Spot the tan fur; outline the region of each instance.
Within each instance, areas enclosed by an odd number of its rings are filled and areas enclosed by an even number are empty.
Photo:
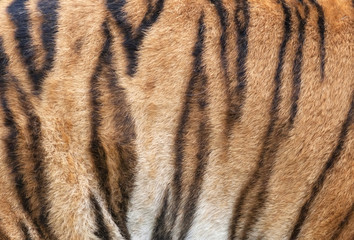
[[[351,1],[341,0],[281,0],[164,0],[97,1],[93,0],[27,0],[21,16],[20,8],[12,13],[10,7],[23,0],[0,1],[0,239],[234,239],[352,239],[354,235],[354,47],[354,7]],[[52,41],[54,55],[52,64],[37,90],[19,43],[34,53],[31,62],[36,70],[45,68],[48,61],[48,46],[42,39],[52,34],[44,35],[42,27],[47,23],[56,28]],[[18,18],[27,15],[30,47],[24,33],[18,37]],[[286,9],[290,12],[289,36],[284,40]],[[324,18],[324,45],[320,29],[321,12],[317,9],[322,9]],[[51,4],[57,2],[56,16],[48,16]],[[237,88],[244,69],[245,89]],[[122,15],[117,15],[118,3],[122,5]],[[117,23],[117,16],[122,17],[124,24]],[[241,27],[247,28],[247,34],[242,35]],[[218,5],[225,10],[222,17]],[[284,54],[279,53],[284,42]]]

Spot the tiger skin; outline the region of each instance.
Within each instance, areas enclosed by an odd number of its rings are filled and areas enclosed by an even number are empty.
[[[0,239],[217,239],[354,239],[354,28],[353,1],[344,0],[74,0],[0,0]]]

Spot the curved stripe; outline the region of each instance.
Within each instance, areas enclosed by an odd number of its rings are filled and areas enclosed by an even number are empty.
[[[238,198],[235,202],[232,218],[229,230],[229,239],[235,239],[237,232],[237,228],[238,222],[242,214],[243,207],[248,194],[256,185],[261,180],[262,187],[258,193],[252,209],[245,223],[245,227],[242,233],[242,239],[246,239],[248,237],[248,233],[255,222],[261,208],[263,207],[266,197],[266,188],[270,175],[269,170],[272,165],[274,155],[279,145],[279,140],[274,140],[275,136],[279,136],[281,127],[276,127],[275,125],[278,120],[279,102],[281,101],[280,90],[282,85],[281,78],[282,70],[283,72],[284,59],[286,52],[286,47],[291,36],[291,13],[290,9],[283,0],[280,2],[282,7],[284,16],[284,23],[283,38],[278,55],[278,63],[274,79],[274,95],[269,114],[271,119],[265,136],[261,153],[259,159],[257,168],[242,190]]]
[[[300,93],[301,83],[301,77],[303,62],[303,47],[305,40],[305,27],[307,23],[307,18],[309,13],[309,9],[307,5],[305,3],[305,15],[303,18],[300,14],[298,10],[296,10],[296,15],[299,22],[299,28],[298,26],[299,31],[298,38],[298,47],[295,56],[293,68],[293,73],[294,75],[293,80],[292,99],[292,103],[290,112],[290,116],[289,120],[290,126],[293,126],[297,112],[298,106],[298,101]]]
[[[293,240],[297,238],[305,221],[311,206],[319,192],[321,190],[326,179],[327,173],[331,171],[331,170],[339,160],[343,147],[347,139],[347,135],[349,127],[354,123],[354,92],[352,96],[350,109],[344,122],[341,129],[336,147],[334,149],[329,158],[326,162],[320,174],[317,179],[313,184],[311,193],[309,197],[303,205],[301,209],[296,222],[292,231],[290,239]]]
[[[143,19],[137,30],[136,36],[134,36],[133,31],[132,25],[128,22],[126,14],[123,10],[127,0],[106,0],[106,5],[108,9],[111,13],[116,22],[117,26],[121,29],[124,36],[124,40],[123,44],[126,50],[127,57],[128,61],[127,72],[128,75],[133,76],[137,70],[137,66],[138,56],[137,52],[139,48],[143,41],[143,39],[147,32],[157,20],[164,7],[164,0],[158,0],[155,7],[149,4],[148,10]]]
[[[104,217],[102,211],[102,209],[97,200],[94,196],[95,195],[91,194],[90,199],[91,205],[94,211],[94,212],[96,219],[96,224],[97,228],[94,233],[98,238],[103,240],[107,240],[111,239],[108,228],[107,227],[104,221]]]
[[[35,60],[36,54],[33,45],[33,40],[30,33],[30,28],[31,26],[28,12],[26,6],[28,0],[15,0],[8,6],[7,11],[16,27],[15,36],[20,53],[27,68],[30,77],[33,83],[33,88],[35,93],[38,94],[41,92],[41,86],[44,78],[47,73],[53,66],[55,50],[55,35],[57,31],[57,16],[56,12],[58,5],[56,0],[41,0],[38,6],[43,16],[42,35],[43,46],[47,52],[46,55],[46,60],[42,69],[38,69],[35,65]]]
[[[332,240],[338,239],[343,230],[348,224],[350,219],[354,212],[354,204],[352,204],[351,208],[349,210],[346,214],[342,221],[341,221],[339,225],[335,231],[331,239]]]
[[[325,25],[325,19],[323,9],[321,5],[315,0],[310,0],[310,3],[314,5],[316,8],[318,15],[318,21],[317,21],[320,38],[320,57],[321,61],[320,65],[321,79],[323,82],[325,71],[325,59],[326,55],[325,42],[325,34],[326,30]]]
[[[237,70],[236,74],[236,78],[237,84],[235,88],[230,90],[230,108],[229,112],[228,123],[232,126],[234,122],[239,120],[242,115],[242,108],[244,104],[247,82],[246,68],[246,64],[248,52],[248,28],[250,19],[249,12],[249,4],[247,0],[238,1],[236,0],[235,22],[236,26],[237,38],[237,51],[238,53],[236,61]]]

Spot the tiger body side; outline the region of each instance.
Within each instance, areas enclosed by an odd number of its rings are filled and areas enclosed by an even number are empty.
[[[354,239],[354,3],[347,0],[62,0],[0,0],[0,239],[123,239],[127,240],[152,239]]]

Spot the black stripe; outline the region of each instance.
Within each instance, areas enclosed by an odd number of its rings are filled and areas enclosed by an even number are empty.
[[[100,98],[102,94],[99,89],[99,79],[102,74],[104,66],[104,62],[109,54],[109,50],[111,43],[112,39],[106,35],[108,30],[107,23],[103,24],[104,33],[107,37],[105,41],[101,52],[98,61],[96,68],[90,82],[91,86],[91,105],[92,109],[91,114],[91,133],[90,150],[91,154],[97,173],[97,177],[100,188],[104,193],[108,206],[110,206],[111,192],[109,181],[109,173],[107,165],[107,158],[106,153],[101,141],[99,134],[99,130],[101,123],[102,118],[100,115],[100,109],[101,105]]]
[[[174,227],[177,216],[177,213],[181,206],[182,177],[183,171],[183,165],[185,141],[186,127],[189,120],[189,116],[191,112],[191,106],[193,99],[195,88],[195,86],[200,76],[202,63],[201,57],[203,48],[204,34],[204,29],[205,27],[203,21],[204,15],[203,13],[199,20],[199,27],[198,32],[197,41],[195,45],[193,53],[194,59],[194,65],[195,69],[193,72],[186,91],[184,105],[180,120],[178,125],[175,142],[174,177],[173,175],[172,190],[172,200],[170,217],[169,222],[166,220],[160,225],[157,228],[156,232],[160,232],[161,239],[171,239],[172,228]],[[163,218],[160,215],[156,218]]]
[[[321,80],[323,80],[324,79],[325,63],[326,50],[325,47],[325,31],[326,33],[325,24],[325,19],[323,9],[321,5],[320,6],[316,0],[310,0],[310,1],[316,8],[318,15],[318,23],[317,21],[320,38],[320,54],[321,64],[320,62]]]
[[[30,143],[29,141],[28,147],[31,153],[31,158],[34,164],[34,173],[36,173],[35,178],[37,183],[35,191],[37,195],[40,207],[39,219],[34,219],[36,224],[38,220],[41,224],[42,230],[51,236],[52,240],[54,237],[49,226],[48,217],[48,210],[46,194],[47,190],[48,182],[44,175],[44,167],[42,161],[44,158],[44,152],[43,147],[41,143],[42,138],[41,133],[41,122],[39,117],[35,114],[33,110],[34,108],[29,100],[27,95],[24,91],[20,86],[18,80],[13,76],[11,80],[16,90],[19,95],[19,99],[21,106],[21,108],[25,115],[27,119],[27,130],[28,128]]]
[[[54,54],[54,43],[57,21],[57,16],[56,12],[57,6],[57,0],[50,1],[46,0],[41,0],[39,3],[39,9],[43,15],[42,38],[44,48],[47,52],[46,59],[43,69],[37,69],[34,60],[36,56],[33,45],[33,41],[30,34],[30,25],[29,15],[26,6],[28,0],[16,0],[6,9],[16,27],[15,38],[17,40],[20,53],[27,67],[28,73],[34,85],[34,90],[36,94],[40,93],[43,80],[46,74],[53,66]]]
[[[280,132],[281,127],[276,128],[275,125],[278,120],[279,104],[281,100],[280,91],[282,85],[281,78],[282,70],[283,72],[284,59],[286,52],[286,47],[291,35],[291,11],[284,1],[282,0],[281,3],[284,15],[284,25],[283,38],[278,55],[278,64],[274,79],[275,88],[274,86],[274,95],[269,114],[271,119],[265,136],[261,153],[259,159],[257,168],[242,190],[237,201],[235,202],[232,219],[229,230],[230,232],[229,239],[233,239],[236,237],[238,221],[241,216],[244,203],[248,194],[255,186],[261,176],[263,176],[262,186],[257,195],[256,202],[253,207],[250,215],[246,220],[244,230],[242,234],[242,239],[246,239],[248,237],[248,233],[252,226],[255,222],[261,208],[263,207],[266,197],[266,188],[270,175],[270,167],[271,169],[273,159],[279,145],[279,141],[272,141],[274,138],[279,140],[281,133]]]
[[[354,204],[352,204],[351,208],[349,210],[346,214],[342,221],[341,221],[339,225],[335,231],[331,239],[332,240],[338,239],[343,230],[348,224],[350,219],[353,214],[354,210]]]
[[[114,116],[116,131],[120,133],[116,143],[116,149],[119,155],[118,161],[119,163],[119,187],[121,196],[118,205],[118,212],[113,212],[114,219],[120,230],[122,235],[126,239],[131,239],[127,226],[127,218],[128,206],[132,190],[133,190],[135,177],[136,157],[135,146],[134,142],[136,137],[134,122],[129,110],[129,107],[126,101],[126,95],[124,89],[119,85],[117,73],[112,66],[112,51],[111,47],[112,37],[108,27],[106,27],[105,34],[107,41],[109,42],[107,52],[104,56],[104,61],[103,61],[107,68],[106,72],[107,76],[109,89],[112,97],[111,102],[112,106],[117,106]]]
[[[228,14],[224,7],[221,0],[210,0],[212,4],[214,4],[215,7],[217,11],[219,17],[220,25],[222,30],[220,38],[220,42],[221,52],[220,51],[222,65],[224,69],[225,74],[227,73],[228,67],[228,63],[226,54],[227,42],[227,28],[228,22],[227,24]]]
[[[270,111],[270,118],[271,118],[266,135],[264,140],[262,149],[258,163],[258,168],[249,183],[251,182],[259,180],[261,185],[260,189],[256,196],[255,202],[245,222],[245,226],[242,235],[242,239],[248,239],[250,230],[251,230],[264,206],[267,198],[267,190],[268,184],[274,164],[275,156],[282,138],[285,134],[283,130],[287,129],[283,126],[276,127],[276,123],[278,122],[279,106],[279,102],[281,101],[280,90],[282,85],[281,78],[284,63],[284,59],[286,52],[286,47],[291,35],[291,12],[284,1],[281,1],[282,8],[285,16],[284,23],[284,30],[283,39],[280,48],[278,60],[278,64],[274,80],[275,86],[274,91],[274,95]]]
[[[151,239],[154,240],[167,240],[171,239],[171,235],[169,233],[169,238],[166,237],[167,234],[166,233],[167,229],[165,228],[166,226],[166,219],[168,208],[169,189],[168,188],[165,190],[164,197],[160,211],[155,220]]]
[[[106,240],[111,239],[108,228],[107,227],[104,221],[104,217],[102,211],[102,209],[97,200],[93,194],[90,195],[90,200],[96,219],[95,218],[97,228],[94,233],[99,239],[101,239]]]
[[[300,93],[301,83],[301,75],[303,63],[303,47],[305,40],[305,28],[307,21],[309,10],[307,5],[305,5],[305,15],[306,16],[302,17],[297,9],[296,14],[296,15],[299,22],[298,31],[299,31],[298,38],[298,46],[295,57],[294,61],[293,70],[293,79],[292,100],[292,104],[290,112],[290,117],[289,122],[292,127],[296,116],[298,108],[298,101]]]
[[[127,73],[131,76],[135,74],[137,66],[138,55],[137,52],[141,44],[146,33],[157,20],[164,6],[164,0],[158,0],[155,7],[149,4],[148,10],[139,26],[135,37],[134,35],[132,25],[128,22],[126,14],[123,9],[125,8],[126,0],[117,1],[115,0],[106,0],[106,6],[113,16],[115,20],[117,25],[122,31],[124,35],[124,40],[123,44],[126,50],[128,60]]]
[[[193,95],[198,97],[198,108],[202,115],[200,122],[198,133],[198,141],[197,164],[192,183],[190,187],[188,196],[186,201],[186,205],[183,210],[181,231],[179,238],[181,240],[185,238],[191,226],[196,210],[198,199],[201,192],[201,188],[209,154],[209,132],[208,117],[206,114],[206,109],[208,105],[207,94],[207,77],[205,74],[204,66],[202,66],[202,54],[204,46],[204,35],[205,27],[202,16],[199,23],[199,30],[197,43],[194,50],[194,56],[195,58],[193,75],[191,81],[193,85]]]
[[[18,159],[17,154],[19,146],[18,139],[18,133],[19,135],[18,127],[14,119],[14,115],[9,106],[6,96],[8,85],[7,74],[6,70],[8,63],[8,58],[5,53],[3,47],[2,43],[2,39],[0,37],[0,94],[1,106],[4,113],[4,123],[5,127],[9,130],[9,134],[7,136],[4,140],[6,148],[7,159],[7,163],[14,177],[15,185],[19,199],[24,210],[30,215],[31,211],[31,206],[27,195],[25,189],[25,185],[24,176],[21,171],[21,165]]]
[[[46,55],[45,64],[42,71],[46,72],[52,69],[54,60],[55,52],[55,38],[58,31],[57,20],[58,16],[57,12],[58,6],[58,0],[42,0],[38,3],[38,7],[43,17],[42,30],[42,41],[44,48],[47,52]]]
[[[292,231],[290,239],[296,239],[301,230],[311,206],[320,190],[322,189],[327,173],[332,169],[339,159],[341,153],[344,145],[347,139],[348,129],[353,123],[354,117],[354,94],[352,94],[351,104],[350,109],[346,118],[343,124],[338,140],[337,144],[323,168],[320,174],[317,179],[314,183],[312,189],[310,197],[307,200],[302,207],[297,219],[296,223]]]
[[[246,64],[248,52],[248,28],[250,19],[249,12],[249,5],[247,0],[243,0],[241,1],[236,1],[236,5],[235,20],[237,36],[237,48],[238,54],[236,62],[237,68],[236,72],[237,84],[235,88],[231,89],[230,98],[230,107],[228,120],[228,124],[232,126],[233,123],[241,118],[242,114],[242,108],[244,103],[246,90],[247,81],[246,70]]]
[[[28,227],[22,222],[20,223],[20,227],[24,235],[25,239],[26,240],[32,240],[31,236],[30,235]]]

